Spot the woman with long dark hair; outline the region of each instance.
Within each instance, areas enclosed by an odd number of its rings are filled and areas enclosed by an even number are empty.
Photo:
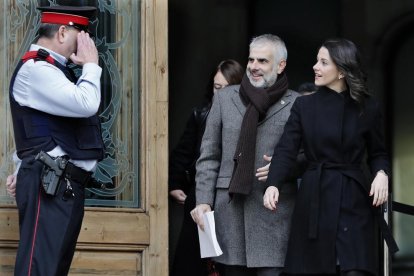
[[[315,83],[319,88],[315,94],[297,98],[293,106],[282,137],[274,152],[267,181],[268,187],[264,196],[264,207],[277,211],[279,192],[295,163],[298,151],[302,142],[308,165],[301,183],[292,220],[292,225],[284,270],[289,274],[300,275],[312,274],[316,275],[329,274],[348,275],[377,275],[375,247],[374,220],[380,205],[388,200],[388,176],[390,172],[389,160],[385,149],[380,108],[378,103],[367,92],[365,75],[361,68],[359,52],[353,42],[345,39],[332,39],[324,42],[317,55],[317,61],[313,68],[315,75]],[[372,176],[372,182],[366,181],[362,165],[367,160]],[[389,247],[396,248],[391,236]]]

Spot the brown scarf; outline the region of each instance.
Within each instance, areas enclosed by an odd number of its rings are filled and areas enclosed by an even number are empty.
[[[229,195],[238,194],[247,195],[250,193],[254,179],[255,163],[256,140],[258,123],[265,118],[268,109],[280,99],[284,95],[288,88],[288,82],[286,74],[282,72],[278,77],[276,82],[270,88],[257,88],[252,85],[246,75],[243,77],[239,91],[240,97],[246,108],[242,123],[238,142],[233,160],[235,161],[232,177],[229,186]]]

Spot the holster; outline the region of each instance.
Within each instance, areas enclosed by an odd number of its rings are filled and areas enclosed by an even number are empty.
[[[67,156],[61,156],[53,158],[46,153],[42,151],[35,157],[36,160],[40,160],[44,164],[42,174],[41,176],[42,180],[42,185],[46,194],[54,196],[57,192],[59,188],[60,181],[64,179],[72,181],[84,187],[88,187],[102,189],[106,188],[105,184],[100,182],[96,180],[92,177],[92,173],[82,169],[78,167],[69,161]]]
[[[35,160],[40,160],[44,164],[41,175],[41,180],[43,188],[46,194],[50,195],[55,196],[57,192],[66,167],[68,163],[68,157],[64,156],[53,158],[46,153],[42,151],[36,155]]]

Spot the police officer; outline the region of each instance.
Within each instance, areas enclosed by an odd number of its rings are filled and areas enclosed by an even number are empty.
[[[56,6],[52,7],[41,7],[41,23],[37,42],[31,45],[29,50],[21,59],[12,77],[10,85],[10,103],[12,115],[17,156],[20,160],[15,191],[17,205],[19,213],[20,238],[15,267],[15,275],[58,276],[67,275],[71,264],[84,213],[84,188],[89,182],[91,175],[99,160],[103,159],[104,149],[99,119],[96,114],[101,101],[100,79],[102,70],[98,63],[98,53],[95,45],[87,31],[89,20],[97,9],[93,7],[79,7]],[[46,172],[54,174],[62,168],[56,192],[47,192],[45,177]],[[76,64],[82,66],[82,73],[78,79],[66,65],[69,59]],[[13,194],[12,179],[8,179],[8,190]],[[63,166],[52,168],[57,160],[63,161]],[[42,152],[46,153],[41,161],[38,154]],[[50,162],[48,166],[42,161],[46,157]]]

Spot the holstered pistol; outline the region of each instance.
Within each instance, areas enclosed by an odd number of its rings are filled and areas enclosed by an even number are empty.
[[[42,151],[36,155],[35,160],[40,160],[44,164],[42,173],[41,178],[42,185],[44,190],[46,194],[50,195],[55,196],[57,192],[59,187],[60,181],[65,170],[68,160],[64,157],[59,157],[53,158],[46,153]]]

